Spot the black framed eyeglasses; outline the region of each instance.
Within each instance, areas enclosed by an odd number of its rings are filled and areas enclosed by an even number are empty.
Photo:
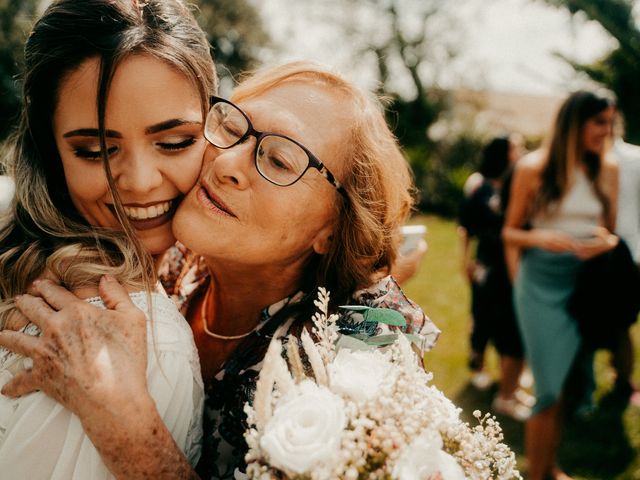
[[[251,123],[247,115],[237,106],[223,98],[212,96],[210,100],[210,109],[205,122],[204,133],[205,138],[214,146],[221,149],[228,149],[242,142],[250,136],[256,137],[256,148],[254,158],[256,169],[263,178],[276,185],[283,186],[290,186],[297,182],[306,172],[310,168],[317,169],[346,199],[346,192],[337,179],[316,156],[300,143],[286,136],[277,133],[257,131]]]

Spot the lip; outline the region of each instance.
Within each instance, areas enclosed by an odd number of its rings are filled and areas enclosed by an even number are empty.
[[[180,203],[182,196],[166,200],[144,203],[129,203],[123,204],[123,206],[130,207],[145,208],[162,203],[169,202],[170,206],[169,210],[160,216],[150,219],[139,219],[137,220],[127,217],[128,220],[134,229],[142,231],[152,229],[158,227],[171,221]],[[115,208],[113,204],[106,204],[113,214],[117,219]]]
[[[218,214],[237,218],[231,209],[216,195],[212,192],[210,187],[204,183],[200,183],[200,187],[197,193],[197,197],[206,208]]]

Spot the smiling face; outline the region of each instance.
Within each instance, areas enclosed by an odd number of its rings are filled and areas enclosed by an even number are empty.
[[[302,264],[313,252],[324,254],[328,249],[338,213],[339,192],[315,169],[310,169],[294,184],[286,187],[275,185],[264,179],[257,171],[254,163],[256,143],[255,137],[248,137],[245,141],[227,150],[209,147],[205,155],[203,170],[198,183],[182,203],[174,219],[174,231],[177,238],[192,250],[206,257],[249,265],[274,265],[284,267],[294,264]],[[312,83],[288,81],[256,96],[236,103],[248,116],[255,129],[285,135],[299,142],[312,152],[340,180],[345,169],[341,161],[350,119],[344,111],[344,101],[340,93]]]
[[[135,55],[125,59],[116,69],[109,92],[105,118],[111,172],[127,215],[145,248],[152,254],[159,254],[174,243],[171,227],[171,220],[180,200],[194,184],[198,176],[206,143],[202,135],[202,114],[200,97],[196,88],[185,76],[162,61],[146,55]],[[71,200],[78,211],[90,224],[103,227],[121,228],[116,216],[111,195],[99,152],[98,119],[96,104],[99,64],[98,59],[89,59],[66,77],[61,84],[56,108],[53,118],[53,130]]]
[[[581,138],[584,150],[591,153],[597,154],[601,154],[612,134],[613,123],[615,116],[615,111],[614,107],[609,107],[586,120],[582,128]]]

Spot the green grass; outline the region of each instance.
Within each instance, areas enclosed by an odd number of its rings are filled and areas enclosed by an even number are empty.
[[[469,372],[466,366],[468,352],[469,322],[469,289],[462,274],[461,247],[454,222],[433,216],[416,216],[411,223],[422,223],[428,227],[427,240],[430,248],[423,259],[419,273],[405,284],[406,294],[419,304],[443,332],[434,350],[425,356],[425,364],[434,374],[434,383],[463,409],[465,418],[472,420],[471,413],[474,409],[489,412],[493,392],[478,392],[469,383]],[[601,351],[596,356],[597,391],[596,396],[598,403],[597,411],[588,419],[568,419],[558,457],[560,465],[577,480],[640,480],[640,409],[622,408],[609,394],[614,375],[609,363],[609,353]],[[517,454],[519,466],[524,467],[523,425],[504,417],[498,416],[505,434],[505,440]],[[640,359],[640,322],[637,322],[632,331],[636,350],[636,359]],[[491,350],[487,358],[490,371],[498,379],[497,355]],[[637,360],[634,375],[635,384],[640,385],[640,367]]]

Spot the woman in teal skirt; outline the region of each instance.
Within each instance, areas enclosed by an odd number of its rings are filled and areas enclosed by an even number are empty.
[[[525,443],[529,464],[529,480],[570,479],[556,466],[555,455],[560,439],[562,415],[565,408],[589,408],[593,389],[592,355],[584,350],[577,323],[568,313],[567,304],[575,286],[577,273],[581,262],[614,248],[618,240],[612,233],[616,211],[617,185],[617,165],[606,156],[615,112],[612,99],[581,90],[569,96],[558,112],[550,139],[546,147],[519,161],[514,174],[510,201],[503,232],[507,259],[514,282],[514,297],[516,311],[525,349],[525,355],[534,376],[536,401],[532,416],[527,422]]]

